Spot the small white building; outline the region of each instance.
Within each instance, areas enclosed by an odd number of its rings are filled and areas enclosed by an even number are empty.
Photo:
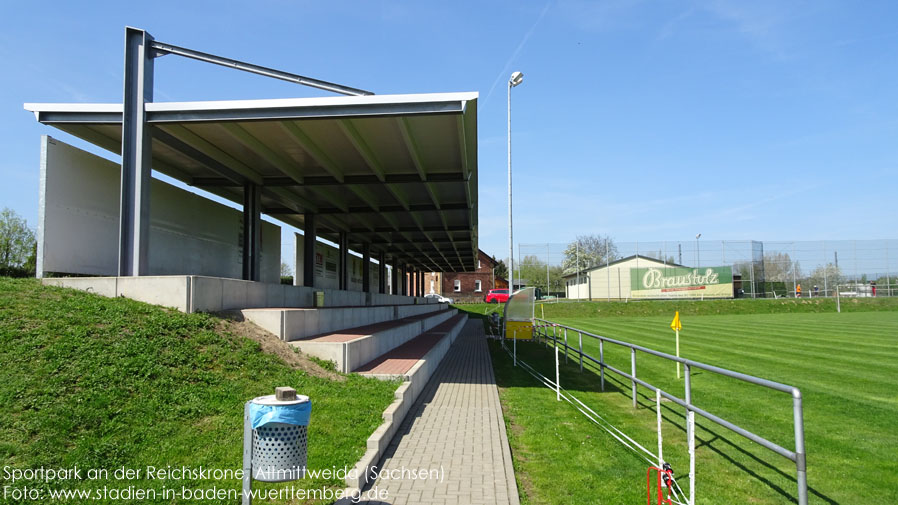
[[[634,255],[592,268],[564,276],[566,297],[570,299],[596,300],[659,299],[692,298],[733,298],[733,275],[730,267],[711,267],[691,268],[640,255]]]

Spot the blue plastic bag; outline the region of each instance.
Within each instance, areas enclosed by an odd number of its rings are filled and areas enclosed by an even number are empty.
[[[270,423],[281,423],[300,426],[304,426],[309,425],[311,409],[311,400],[297,404],[291,405],[270,406],[251,403],[249,412],[252,428],[255,429]]]

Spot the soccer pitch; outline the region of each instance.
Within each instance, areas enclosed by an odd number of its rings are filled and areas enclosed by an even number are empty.
[[[893,455],[898,448],[898,312],[857,312],[699,316],[682,316],[680,356],[795,386],[803,392],[810,503],[886,503],[898,487],[898,466]],[[510,359],[494,351],[494,363],[505,410],[511,426],[510,435],[519,480],[529,503],[632,503],[644,500],[646,463],[566,403],[555,402],[555,395],[526,373],[511,367]],[[793,503],[796,495],[795,468],[791,462],[697,415],[696,503]],[[693,374],[693,404],[788,448],[794,448],[791,396],[696,369]],[[561,385],[651,451],[657,448],[654,394],[640,386],[639,409],[632,409],[630,382],[606,372],[606,392],[600,393],[597,372],[579,372],[574,354],[562,370]],[[674,354],[674,333],[668,328],[673,314],[668,317],[576,317],[547,319],[602,335]],[[663,402],[664,453],[685,488],[688,461],[683,408]],[[636,376],[683,398],[683,379],[678,380],[673,362],[639,353]],[[519,356],[545,374],[554,377],[552,353],[538,344],[518,345]],[[605,362],[621,370],[630,370],[630,350],[606,343]],[[598,358],[598,341],[584,337],[584,351]],[[578,347],[577,333],[568,332],[569,346]]]

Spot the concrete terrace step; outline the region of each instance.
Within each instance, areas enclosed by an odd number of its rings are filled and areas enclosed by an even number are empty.
[[[337,370],[347,373],[389,351],[444,322],[456,314],[456,309],[446,309],[441,311],[418,314],[390,321],[385,321],[333,332],[320,334],[289,342],[303,352],[335,363]]]
[[[361,307],[351,306],[342,306],[315,308],[252,308],[239,310],[243,317],[286,341],[290,341],[340,330],[389,321],[441,311],[447,308],[446,304],[415,304],[411,305],[386,305]]]
[[[359,373],[389,377],[407,377],[414,367],[430,353],[434,348],[443,343],[450,345],[467,319],[466,314],[457,314],[446,321],[436,326],[416,337],[373,360],[359,367],[355,371]],[[450,336],[447,342],[442,341]]]

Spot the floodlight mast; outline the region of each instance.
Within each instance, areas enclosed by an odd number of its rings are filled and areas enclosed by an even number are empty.
[[[508,149],[508,223],[509,245],[509,263],[508,267],[509,295],[514,294],[514,282],[513,238],[512,215],[512,173],[511,150],[511,89],[523,82],[523,73],[516,71],[512,73],[508,82],[508,131],[507,139]]]

